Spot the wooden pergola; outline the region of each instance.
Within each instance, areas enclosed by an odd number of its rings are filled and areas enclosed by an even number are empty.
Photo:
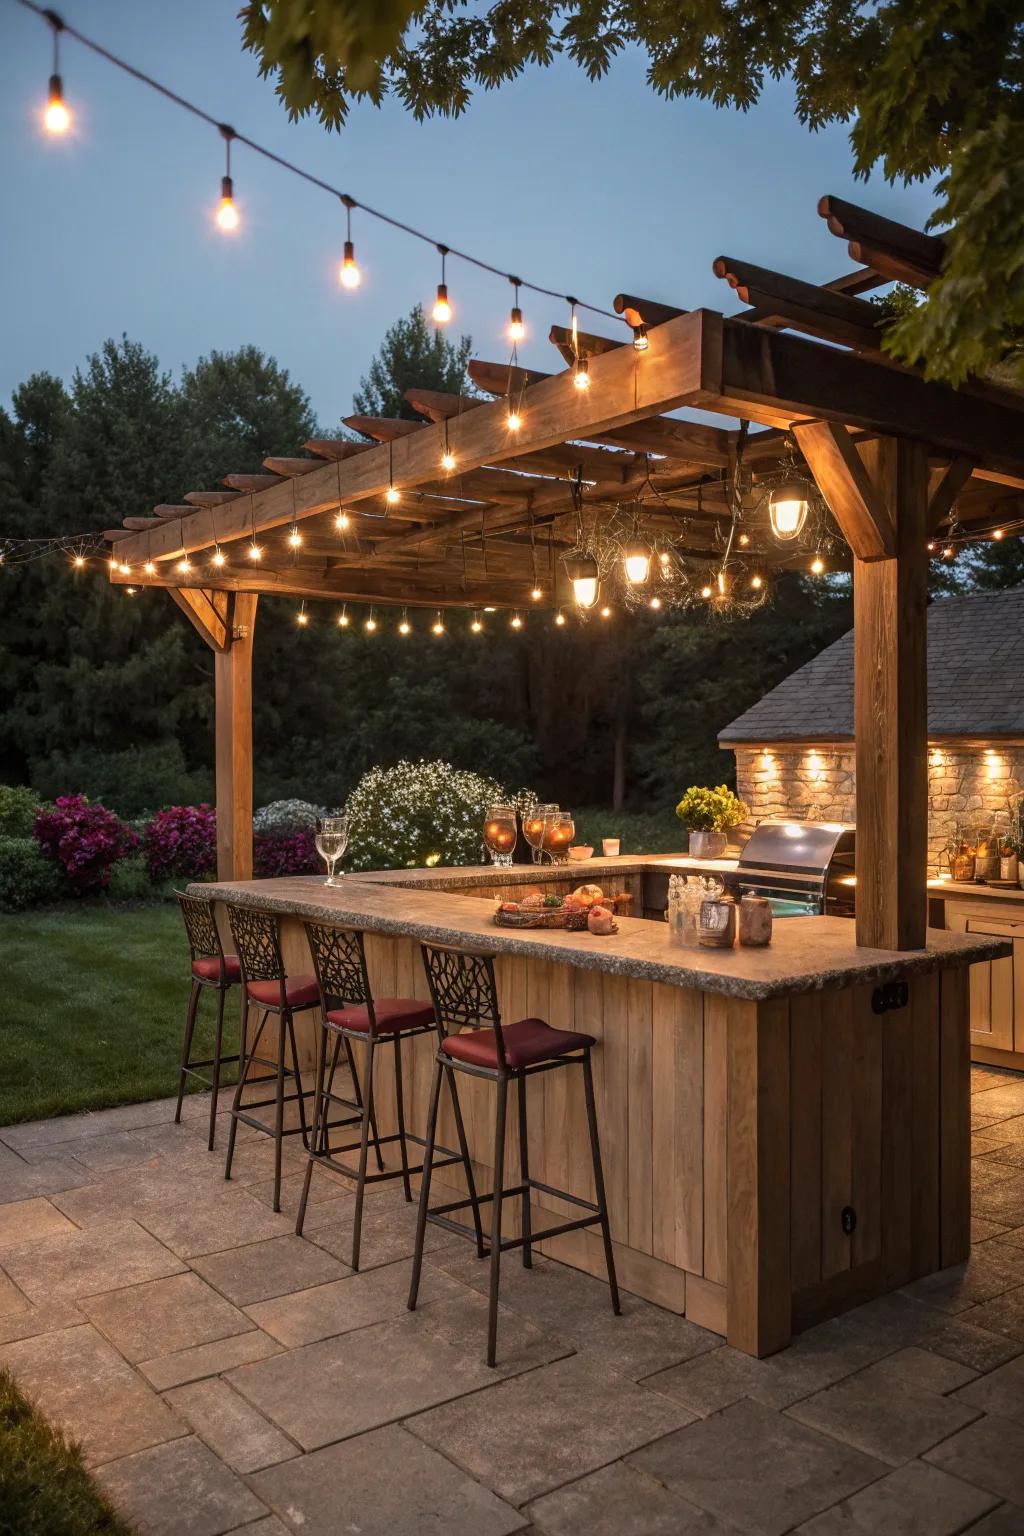
[[[526,608],[537,579],[537,535],[553,562],[573,547],[581,508],[596,514],[654,490],[644,522],[663,520],[676,545],[697,564],[722,558],[714,533],[728,514],[728,482],[741,452],[746,471],[768,476],[801,455],[849,548],[855,580],[858,944],[887,949],[917,948],[926,929],[926,618],[929,546],[951,527],[980,538],[1024,516],[1024,396],[982,381],[955,390],[893,363],[882,352],[880,310],[859,295],[894,279],[926,288],[943,267],[944,242],[828,196],[818,206],[831,232],[845,239],[858,269],[821,287],[724,256],[713,267],[749,307],[730,318],[706,309],[689,312],[624,293],[614,300],[629,329],[612,337],[552,328],[551,338],[567,367],[553,375],[481,361],[468,366],[481,398],[410,389],[406,398],[424,420],[347,418],[366,442],[316,441],[305,445],[310,457],[265,459],[265,474],[226,474],[221,490],[198,491],[106,534],[114,544],[113,583],[165,587],[215,652],[218,848],[221,879],[247,879],[252,873],[252,640],[259,594],[422,607]],[[807,562],[748,519],[761,568]],[[740,433],[667,414],[689,407],[755,423],[762,430]],[[590,388],[576,388],[576,359],[585,355]],[[521,420],[514,432],[508,425],[510,399]],[[642,325],[648,345],[639,351],[632,339]]]

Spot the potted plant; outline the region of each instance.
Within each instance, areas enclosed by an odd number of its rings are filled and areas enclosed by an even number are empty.
[[[745,819],[749,813],[747,805],[723,784],[714,788],[691,786],[684,794],[676,807],[676,815],[689,831],[689,855],[700,858],[720,858],[727,848],[727,830]]]
[[[959,819],[955,821],[945,849],[947,856],[951,878],[955,881],[965,882],[974,881],[975,870],[976,842],[972,838],[969,829],[963,821]]]
[[[1000,873],[1001,880],[1017,883],[1020,877],[1021,863],[1024,859],[1024,794],[1009,801],[1009,823],[1001,844]]]

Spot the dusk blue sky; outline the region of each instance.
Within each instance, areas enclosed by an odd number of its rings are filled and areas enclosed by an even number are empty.
[[[710,263],[721,252],[821,282],[851,268],[844,244],[828,234],[815,206],[821,193],[845,195],[906,222],[921,225],[932,206],[926,189],[854,182],[845,128],[811,134],[797,122],[788,85],[769,86],[760,105],[745,115],[692,101],[664,102],[647,87],[639,55],[620,59],[607,80],[593,85],[567,61],[476,99],[464,118],[418,123],[396,102],[357,108],[339,136],[310,121],[294,125],[240,42],[236,0],[63,0],[66,20],[267,146],[440,239],[544,284],[607,306],[620,288],[689,307],[737,308]],[[4,210],[0,258],[0,400],[33,371],[48,370],[67,378],[105,338],[127,332],[174,373],[204,353],[253,343],[275,356],[305,388],[323,425],[336,425],[389,323],[432,295],[439,263],[433,251],[356,213],[354,232],[365,281],[356,295],[340,291],[336,277],[345,227],[339,204],[239,147],[233,165],[243,227],[228,239],[213,224],[224,150],[217,133],[66,39],[61,68],[76,127],[68,140],[48,140],[38,125],[51,59],[48,27],[10,0],[0,0],[0,205]],[[506,359],[503,333],[512,292],[506,284],[453,261],[448,272],[457,330],[472,334],[476,356]],[[567,319],[564,304],[523,296],[530,337],[521,360],[546,369],[558,364],[546,329]]]

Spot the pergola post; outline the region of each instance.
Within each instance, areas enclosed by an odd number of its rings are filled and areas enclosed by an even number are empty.
[[[228,644],[215,654],[215,740],[218,877],[222,880],[241,880],[253,878],[253,824],[252,665],[253,634],[258,596],[254,593],[234,593],[228,615]]]
[[[247,592],[228,592],[195,588],[169,589],[171,596],[215,654],[215,767],[217,826],[217,872],[220,880],[250,879],[253,872],[252,646],[258,594]]]
[[[856,445],[845,428],[822,422],[795,428],[797,440],[854,553],[854,718],[856,761],[856,933],[858,945],[891,950],[915,949],[924,945],[927,922],[927,607],[929,482],[926,444],[911,439],[878,437]]]

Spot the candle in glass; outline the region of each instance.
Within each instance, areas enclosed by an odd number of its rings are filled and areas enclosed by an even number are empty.
[[[563,863],[568,861],[568,850],[575,836],[575,824],[569,811],[554,811],[545,820],[543,838],[543,847],[553,863]]]
[[[493,805],[488,809],[483,830],[484,842],[491,856],[492,864],[496,866],[510,866],[513,861],[512,857],[517,837],[516,811],[514,806],[502,805]]]
[[[557,811],[558,807],[553,803],[536,804],[524,815],[523,822],[524,836],[532,851],[532,857],[534,864],[540,861],[544,835],[545,819],[551,813]]]

